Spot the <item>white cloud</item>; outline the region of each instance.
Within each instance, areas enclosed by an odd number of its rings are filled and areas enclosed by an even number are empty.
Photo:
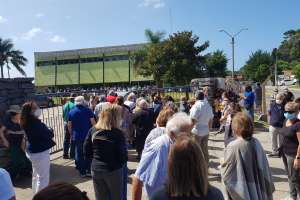
[[[143,2],[138,5],[141,7],[148,7],[157,8],[161,8],[165,6],[165,2],[162,0],[143,0]]]
[[[42,29],[37,27],[35,27],[31,29],[27,32],[23,34],[21,38],[25,40],[30,40],[32,39],[37,35],[42,32]]]
[[[0,16],[0,25],[2,23],[6,23],[8,20],[2,16]]]
[[[66,41],[67,40],[63,37],[59,35],[54,35],[54,36],[50,38],[50,41],[54,43],[65,43]]]
[[[38,13],[34,16],[37,18],[41,18],[45,16],[45,14],[43,13]]]

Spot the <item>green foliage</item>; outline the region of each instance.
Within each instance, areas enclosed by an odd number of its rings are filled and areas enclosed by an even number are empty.
[[[294,60],[299,60],[300,58],[300,29],[296,30],[290,30],[284,33],[284,39],[278,49],[278,55],[279,59],[289,62],[293,61]]]
[[[226,69],[227,71],[226,65],[227,67],[227,60],[226,56],[223,51],[219,50],[218,50],[214,52],[206,55],[206,66],[207,72],[210,77],[225,77],[227,74]]]
[[[15,50],[12,41],[8,39],[4,40],[1,37],[0,39],[0,62],[1,74],[1,78],[4,78],[4,73],[3,69],[5,65],[6,65],[8,72],[8,77],[9,75],[9,70],[11,69],[11,65],[17,69],[23,76],[26,76],[26,74],[24,70],[23,71],[22,66],[25,66],[27,59],[23,56],[23,52],[19,50]]]
[[[300,76],[300,63],[298,64],[295,66],[294,65],[293,72],[293,73],[298,81],[299,84]]]
[[[163,82],[170,84],[176,84],[180,85],[185,84],[189,84],[190,80],[196,77],[201,76],[204,68],[205,57],[199,53],[203,52],[209,45],[208,41],[204,43],[198,47],[197,44],[200,39],[191,32],[184,31],[182,32],[175,33],[168,38],[158,43],[153,42],[148,45],[143,49],[135,53],[132,57],[137,73],[144,76],[148,76],[152,75],[158,86],[161,86]]]
[[[245,78],[256,82],[262,82],[266,80],[266,79],[271,73],[274,69],[272,65],[273,65],[273,61],[272,56],[268,52],[260,50],[257,51],[251,54],[248,60],[241,70],[242,73]]]

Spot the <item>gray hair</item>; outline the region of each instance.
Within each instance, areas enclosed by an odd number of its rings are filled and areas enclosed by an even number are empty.
[[[148,103],[145,99],[141,99],[137,102],[137,106],[142,109],[147,109],[149,107]]]
[[[84,105],[85,104],[85,100],[83,96],[77,96],[75,99],[75,105]]]
[[[129,94],[127,98],[128,101],[134,101],[136,97],[135,92],[134,94],[133,92]]]
[[[172,118],[170,119],[169,120],[166,125],[166,133],[169,134],[173,133],[174,134],[178,136],[179,135],[183,133],[190,132],[192,127],[192,121],[190,117],[185,113],[184,112],[180,112],[175,114],[174,114]]]
[[[280,100],[284,100],[285,96],[283,93],[279,93],[276,95],[276,99]]]

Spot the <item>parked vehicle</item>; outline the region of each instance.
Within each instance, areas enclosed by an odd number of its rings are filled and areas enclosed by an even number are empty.
[[[285,79],[278,82],[279,87],[280,86],[284,86],[295,85],[297,83],[297,79]]]

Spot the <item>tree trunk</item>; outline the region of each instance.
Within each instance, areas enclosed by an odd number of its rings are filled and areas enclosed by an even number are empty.
[[[1,78],[4,78],[3,65],[0,66],[1,70]]]

